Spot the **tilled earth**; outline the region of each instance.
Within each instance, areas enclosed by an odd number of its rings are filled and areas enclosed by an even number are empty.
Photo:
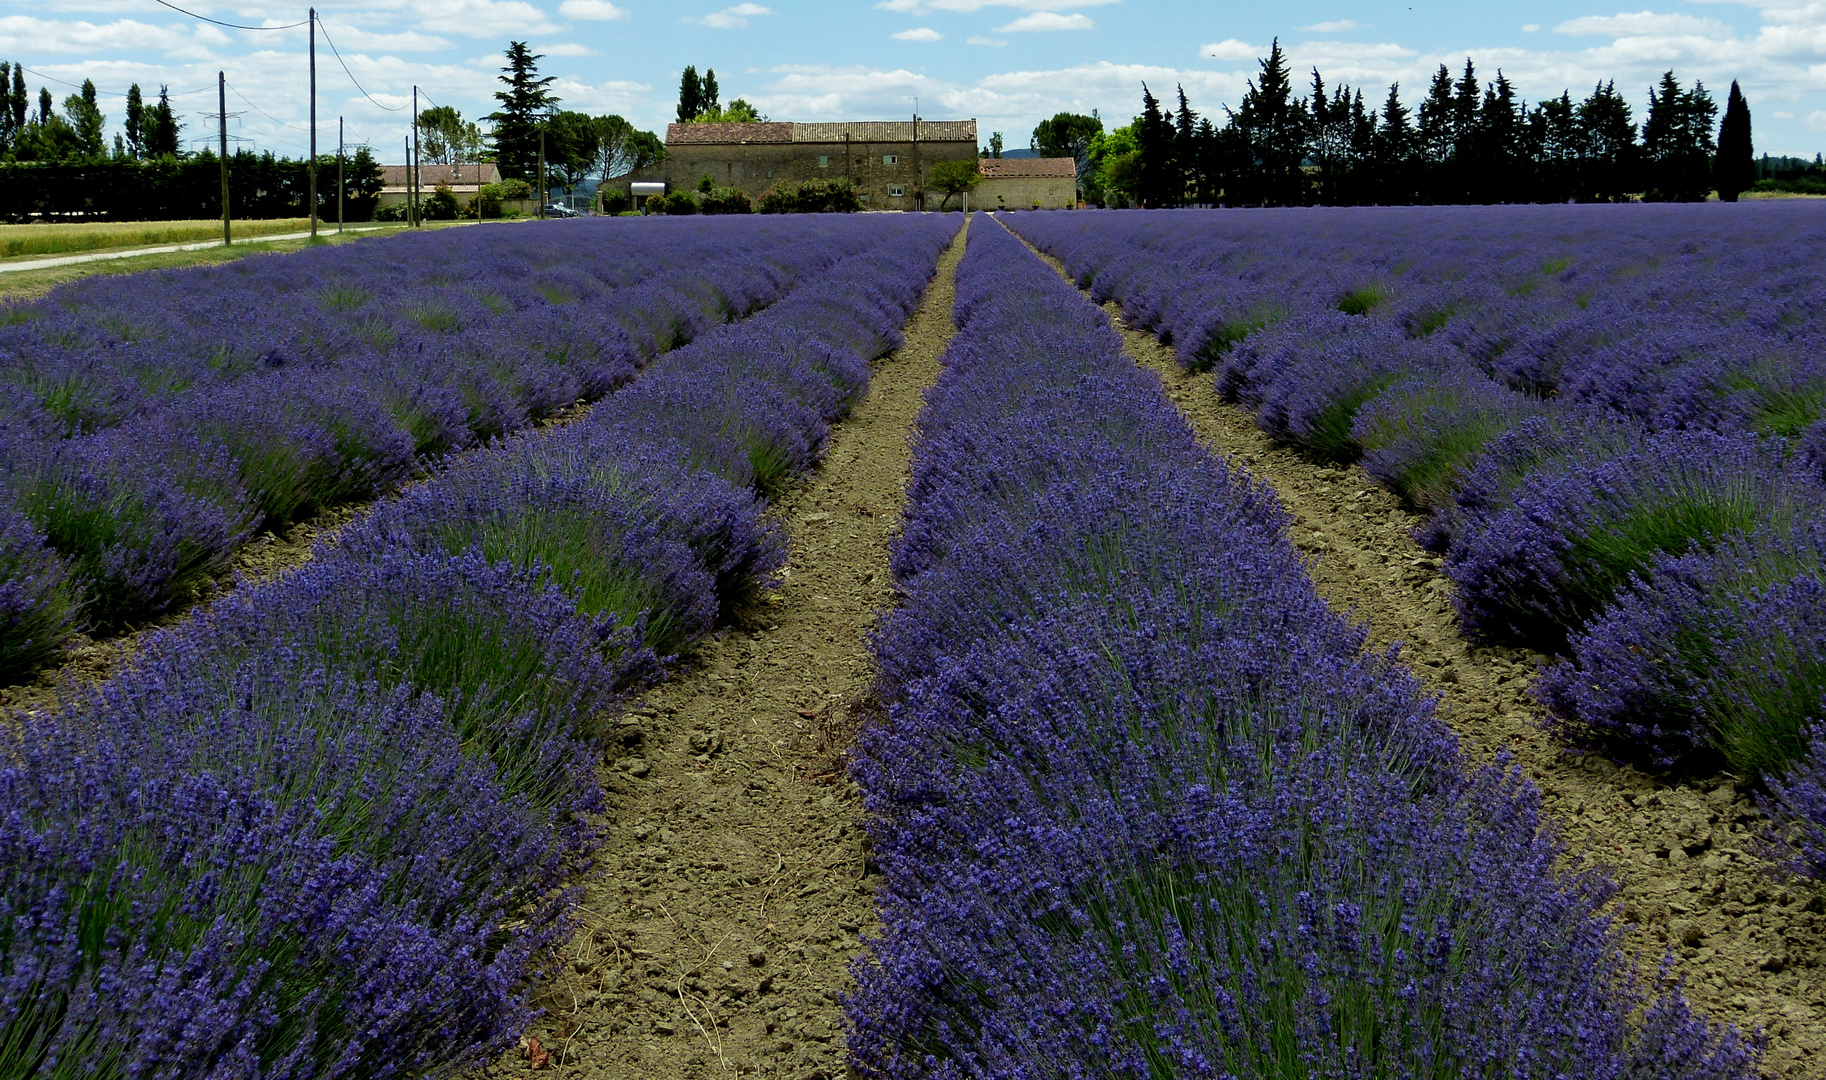
[[[875,873],[867,860],[858,792],[843,773],[841,755],[867,702],[874,675],[863,639],[879,613],[893,603],[886,554],[904,500],[911,426],[951,335],[954,274],[962,238],[948,251],[906,332],[904,347],[877,364],[869,395],[834,432],[821,468],[774,507],[791,538],[790,566],[761,626],[729,631],[700,647],[691,668],[652,693],[622,721],[622,745],[605,759],[602,777],[609,794],[604,844],[583,890],[579,927],[535,997],[546,1014],[521,1044],[484,1071],[489,1076],[563,1075],[610,1080],[732,1075],[795,1078],[835,1077],[845,1074],[839,998],[852,984],[847,969],[874,920]]]
[[[1505,750],[1533,778],[1571,853],[1611,867],[1622,888],[1617,910],[1641,928],[1635,939],[1645,964],[1655,966],[1669,950],[1690,998],[1710,1017],[1769,1033],[1766,1071],[1773,1077],[1815,1080],[1826,1075],[1826,898],[1817,890],[1786,886],[1763,872],[1753,837],[1763,820],[1740,777],[1659,777],[1567,750],[1542,729],[1543,712],[1526,691],[1545,656],[1472,643],[1460,635],[1452,605],[1452,583],[1440,574],[1440,560],[1415,544],[1412,532],[1423,522],[1358,467],[1327,467],[1272,442],[1247,411],[1218,399],[1212,375],[1189,373],[1153,335],[1129,328],[1112,302],[1104,305],[1134,361],[1160,375],[1166,391],[1205,442],[1274,488],[1294,520],[1292,539],[1311,559],[1313,577],[1328,602],[1365,626],[1374,648],[1400,644],[1404,660],[1440,698],[1440,713],[1480,763]]]

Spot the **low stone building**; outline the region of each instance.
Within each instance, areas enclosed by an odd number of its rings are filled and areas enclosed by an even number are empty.
[[[737,187],[756,199],[777,184],[817,179],[850,179],[865,209],[919,210],[925,173],[935,162],[974,159],[978,156],[975,119],[950,121],[693,123],[668,125],[664,160],[610,182],[625,193],[636,182],[664,182],[668,191],[694,190],[705,175],[717,186]],[[938,199],[933,196],[924,205],[936,209]]]
[[[1077,206],[1076,163],[1072,157],[1055,158],[1016,158],[982,159],[978,167],[983,179],[971,196],[971,206],[985,210],[1009,209],[1069,209]]]
[[[421,164],[419,171],[419,196],[421,203],[440,186],[450,187],[460,209],[467,207],[483,184],[499,184],[502,178],[497,165],[490,163],[465,163],[456,165],[442,164]],[[383,179],[377,206],[384,207],[404,204],[410,197],[410,168],[405,165],[387,165],[382,167]]]

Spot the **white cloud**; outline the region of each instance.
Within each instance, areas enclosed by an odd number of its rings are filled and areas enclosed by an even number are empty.
[[[687,23],[696,23],[710,28],[721,29],[740,29],[748,27],[748,18],[775,14],[771,9],[757,3],[741,3],[731,7],[699,17],[687,16],[681,20]]]
[[[597,21],[624,20],[630,17],[627,11],[606,0],[563,0],[559,8],[560,15],[568,19]]]
[[[1025,32],[1080,31],[1093,29],[1095,24],[1090,18],[1081,14],[1064,15],[1045,11],[1028,14],[994,30],[998,33]]]
[[[418,26],[431,31],[460,34],[471,37],[500,39],[505,38],[523,39],[530,34],[544,35],[558,32],[561,28],[551,22],[540,9],[524,0],[409,0],[408,8],[419,17]]]
[[[925,42],[934,42],[942,39],[942,35],[937,31],[928,27],[919,27],[896,32],[890,35],[894,40]]]
[[[1564,22],[1554,28],[1556,33],[1578,36],[1605,36],[1618,38],[1685,36],[1726,37],[1733,33],[1722,21],[1681,14],[1662,14],[1648,11],[1608,16],[1586,16]]]
[[[882,10],[921,15],[937,11],[961,13],[974,13],[986,7],[1002,7],[1030,11],[1039,11],[1088,7],[1121,2],[1121,0],[879,0],[875,7]]]
[[[972,35],[965,40],[968,45],[979,46],[1004,47],[1009,43],[1004,39],[995,39],[978,35]]]
[[[1267,55],[1270,50],[1266,47],[1256,46],[1234,38],[1215,43],[1202,45],[1199,51],[1201,56],[1230,61],[1252,61]]]
[[[1538,23],[1524,24],[1521,28],[1524,33],[1532,34],[1536,33],[1542,29],[1542,25]]]
[[[578,57],[600,55],[598,51],[578,42],[561,42],[556,44],[538,46],[535,51],[546,56],[555,57]]]
[[[1794,119],[1796,114],[1791,111],[1778,111],[1772,113],[1774,118],[1782,120],[1790,120]]]
[[[1814,131],[1826,131],[1826,110],[1815,110],[1805,119],[1804,123],[1807,128]]]
[[[193,46],[197,38],[173,28],[157,26],[128,19],[99,24],[84,21],[68,22],[21,15],[0,16],[0,50],[7,54],[124,52],[149,49],[170,51]]]
[[[1326,34],[1344,32],[1369,28],[1368,27],[1349,19],[1325,21],[1300,28],[1305,31]]]

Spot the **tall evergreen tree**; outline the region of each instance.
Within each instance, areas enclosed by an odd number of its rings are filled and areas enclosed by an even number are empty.
[[[556,77],[537,75],[537,62],[544,56],[531,53],[526,42],[510,42],[505,66],[499,79],[507,88],[493,94],[502,107],[487,117],[494,124],[493,137],[500,169],[504,178],[535,179],[541,125],[550,117],[559,100],[548,88]]]
[[[682,73],[676,114],[678,123],[691,123],[703,110],[702,87],[695,65],[687,65]]]
[[[1612,81],[1596,85],[1591,95],[1577,107],[1576,130],[1580,155],[1578,199],[1594,201],[1620,201],[1637,188],[1639,150],[1631,109]]]
[[[145,108],[141,89],[138,83],[133,83],[128,91],[123,122],[126,150],[129,157],[139,159],[145,157],[145,149],[143,113]]]
[[[1692,91],[1683,90],[1671,69],[1665,73],[1657,89],[1652,90],[1642,132],[1642,151],[1645,163],[1646,198],[1661,201],[1702,201],[1710,190],[1713,152],[1712,124],[1718,110],[1701,82],[1696,82]]]
[[[700,93],[699,114],[709,113],[713,114],[721,111],[719,96],[720,91],[714,69],[706,69],[700,85]]]
[[[10,153],[14,141],[15,133],[10,108],[0,108],[0,160]],[[0,105],[4,105],[10,88],[11,78],[11,63],[7,61],[0,61]]]
[[[1259,79],[1251,81],[1232,122],[1236,130],[1236,154],[1233,162],[1235,197],[1227,196],[1227,201],[1267,205],[1300,205],[1306,201],[1306,182],[1302,167],[1307,151],[1308,110],[1304,100],[1294,98],[1286,56],[1275,38],[1269,57],[1262,59]]]
[[[1453,81],[1447,66],[1441,64],[1435,73],[1419,109],[1417,144],[1420,164],[1417,188],[1422,200],[1426,202],[1444,201],[1449,188],[1447,180],[1456,142],[1454,130],[1455,105]]]
[[[168,85],[161,85],[158,104],[142,112],[142,129],[146,150],[146,156],[154,159],[179,157],[180,135],[181,126],[169,101]]]
[[[1413,171],[1418,147],[1418,134],[1412,126],[1411,113],[1399,96],[1400,83],[1391,83],[1376,130],[1371,155],[1372,170],[1370,198],[1377,203],[1401,205],[1413,202],[1417,192]]]
[[[7,102],[12,114],[12,122],[15,136],[21,135],[26,124],[29,100],[23,73],[23,66],[15,63],[13,70],[13,80],[12,89]]]
[[[1737,82],[1733,79],[1719,132],[1714,173],[1714,184],[1722,201],[1733,202],[1755,182],[1755,167],[1751,127],[1751,118],[1747,103]]]
[[[1136,120],[1135,132],[1139,156],[1136,195],[1142,206],[1152,208],[1176,205],[1183,197],[1183,182],[1175,154],[1173,125],[1161,109],[1159,101],[1143,83],[1143,112]]]

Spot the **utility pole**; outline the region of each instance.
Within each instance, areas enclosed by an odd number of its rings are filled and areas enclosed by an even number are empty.
[[[225,87],[225,72],[218,70],[219,137],[221,198],[223,233],[224,247],[232,246],[230,196],[226,126]]]
[[[315,10],[313,6],[308,13],[309,28],[310,104],[309,108],[310,120],[309,204],[311,238],[316,240],[318,232],[318,185],[316,92],[315,41]]]
[[[338,235],[342,234],[344,225],[344,157],[345,153],[344,144],[344,118],[339,115],[338,164]]]
[[[405,141],[404,156],[406,163],[404,167],[406,192],[404,204],[409,227],[417,225],[413,217],[412,188],[411,141],[409,137]]]
[[[542,123],[539,133],[539,144],[537,173],[538,189],[538,217],[542,220],[546,215],[545,209],[546,201],[545,188],[546,184],[545,169],[545,130]]]
[[[915,171],[915,209],[923,212],[923,176],[919,154],[918,131],[919,116],[918,109],[918,98],[915,97],[916,106],[912,118],[912,150],[913,164]]]
[[[418,103],[419,88],[414,84],[413,93],[413,119],[411,150],[411,179],[412,223],[415,228],[422,225],[419,203],[420,166],[421,168],[420,152],[419,111]]]

